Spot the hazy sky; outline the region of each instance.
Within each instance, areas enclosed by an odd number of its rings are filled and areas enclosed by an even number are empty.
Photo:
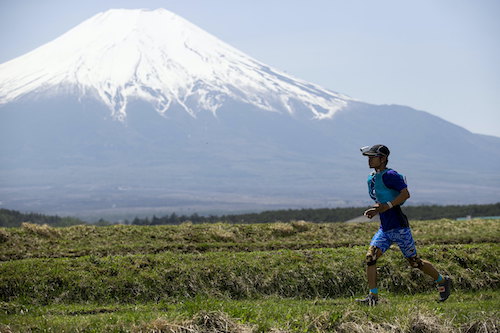
[[[85,0],[0,0],[0,64],[48,42],[97,13],[112,8],[164,8],[174,12],[258,60],[300,78],[363,101],[375,104],[401,104],[429,112],[474,132],[500,136],[500,19],[500,1],[495,0],[290,0]]]

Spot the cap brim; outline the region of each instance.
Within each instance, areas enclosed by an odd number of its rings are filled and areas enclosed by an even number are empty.
[[[365,152],[367,153],[362,153],[362,155],[367,156],[379,156],[379,157],[383,156],[387,156],[388,155],[372,152]]]

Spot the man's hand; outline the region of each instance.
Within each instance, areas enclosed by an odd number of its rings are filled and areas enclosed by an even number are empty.
[[[371,209],[367,209],[364,213],[365,217],[366,216],[370,219],[371,219],[379,213],[377,212],[376,208],[369,208]]]
[[[378,203],[373,206],[365,211],[364,214],[366,216],[370,219],[377,215],[378,214],[386,211],[391,208],[386,204],[378,204]]]

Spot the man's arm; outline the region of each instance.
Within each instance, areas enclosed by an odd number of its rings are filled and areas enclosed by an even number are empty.
[[[387,203],[379,203],[381,204],[376,204],[371,208],[365,211],[364,215],[371,219],[372,218],[378,214],[386,211],[391,208],[389,204]],[[405,202],[409,197],[410,199],[410,194],[408,190],[408,188],[405,188],[401,190],[399,194],[395,199],[391,201],[392,206],[396,206],[401,204]]]

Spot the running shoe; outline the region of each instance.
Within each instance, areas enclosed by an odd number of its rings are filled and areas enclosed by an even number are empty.
[[[373,306],[377,305],[378,301],[378,296],[370,293],[366,298],[360,299],[356,299],[356,303],[357,302],[361,304],[364,304],[368,306]]]
[[[450,277],[449,276],[445,276],[443,282],[438,284],[437,287],[440,295],[439,302],[443,302],[447,300],[451,293],[451,284],[452,282]]]

